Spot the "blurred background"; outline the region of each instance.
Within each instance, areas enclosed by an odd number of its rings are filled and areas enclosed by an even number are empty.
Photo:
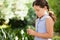
[[[33,36],[31,36],[27,35],[26,30],[27,28],[31,28],[31,29],[35,30],[34,26],[35,24],[34,25],[36,17],[36,16],[33,9],[32,4],[34,0],[0,0],[0,40],[33,40]],[[49,4],[51,10],[53,11],[57,18],[54,26],[54,35],[52,39],[55,40],[60,40],[60,0],[47,0]]]

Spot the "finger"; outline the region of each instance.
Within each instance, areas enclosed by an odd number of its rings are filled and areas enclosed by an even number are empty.
[[[29,31],[29,29],[26,30]]]
[[[28,32],[27,33],[28,35]]]
[[[29,30],[27,30],[27,34],[29,34]]]

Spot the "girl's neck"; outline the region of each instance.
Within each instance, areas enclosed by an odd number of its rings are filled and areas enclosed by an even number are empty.
[[[38,17],[41,19],[44,15],[48,14],[46,10],[42,15],[43,16]]]
[[[43,15],[39,17],[41,19],[44,15],[43,13]]]

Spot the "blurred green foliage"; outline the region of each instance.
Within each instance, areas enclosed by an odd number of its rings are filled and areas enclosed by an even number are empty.
[[[55,32],[58,32],[60,35],[60,0],[48,0],[48,2],[50,6],[50,7],[54,12],[56,16],[56,21],[54,27]]]

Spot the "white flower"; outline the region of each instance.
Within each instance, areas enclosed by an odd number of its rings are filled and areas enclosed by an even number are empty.
[[[24,17],[27,16],[27,11],[16,11],[15,14],[22,20],[24,20]]]
[[[8,24],[9,23],[9,19],[5,19],[5,22],[3,23]]]
[[[24,33],[24,31],[22,29],[21,32],[22,36]]]
[[[22,37],[22,40],[24,40],[24,37]]]
[[[19,9],[23,11],[24,10],[28,10],[28,8],[25,4],[19,3],[16,4],[17,9]]]
[[[25,40],[28,40],[27,36],[26,38],[25,36]]]
[[[15,36],[15,40],[18,40],[18,36]]]

